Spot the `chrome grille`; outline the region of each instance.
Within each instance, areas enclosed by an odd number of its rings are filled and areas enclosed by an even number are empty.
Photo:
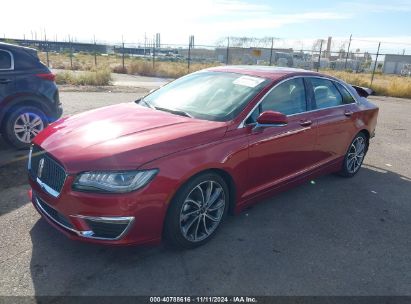
[[[43,150],[37,146],[33,146],[30,153],[29,163],[28,168],[30,177],[35,181],[41,185],[46,191],[55,196],[56,196],[60,193],[65,181],[66,175],[64,168],[55,160]],[[52,190],[48,191],[49,187]]]

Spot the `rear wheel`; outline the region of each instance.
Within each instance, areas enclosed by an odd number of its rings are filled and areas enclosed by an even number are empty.
[[[35,107],[27,106],[16,108],[13,112],[6,117],[3,127],[3,135],[6,141],[17,148],[21,149],[29,147],[33,138],[41,131],[46,127],[48,123],[45,114],[39,109]]]
[[[360,132],[356,136],[351,143],[347,152],[344,159],[343,166],[339,174],[345,177],[351,177],[355,175],[360,169],[367,151],[368,145],[368,138],[364,133]]]
[[[223,221],[228,209],[229,199],[229,194],[227,185],[223,179],[218,175],[213,173],[205,173],[194,178],[184,185],[178,192],[172,201],[167,214],[164,230],[165,237],[168,242],[177,247],[184,248],[193,248],[201,245],[207,242],[213,237]]]

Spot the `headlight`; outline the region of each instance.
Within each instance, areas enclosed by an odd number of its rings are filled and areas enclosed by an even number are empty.
[[[73,189],[77,190],[101,192],[124,193],[136,190],[144,186],[150,182],[158,172],[157,168],[152,170],[131,171],[111,172],[104,172],[100,171],[92,172],[86,172],[79,175],[76,179],[73,185]]]

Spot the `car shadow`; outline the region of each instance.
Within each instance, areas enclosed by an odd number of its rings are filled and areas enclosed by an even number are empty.
[[[0,210],[0,216],[19,208],[28,202],[27,196],[27,192],[22,190],[20,186],[28,184],[27,179],[27,164],[28,150],[18,150],[7,145],[0,135]]]
[[[411,207],[408,202],[411,195],[411,180],[394,172],[365,165],[355,178],[347,179],[332,175],[328,175],[277,195],[234,217],[229,217],[216,237],[207,244],[197,249],[182,251],[171,249],[163,245],[156,247],[107,247],[72,241],[52,228],[44,220],[40,220],[31,228],[32,251],[30,270],[36,296],[81,295],[221,295],[237,294],[258,295],[382,295],[411,294],[411,262],[407,257],[410,249],[409,234],[411,230]]]

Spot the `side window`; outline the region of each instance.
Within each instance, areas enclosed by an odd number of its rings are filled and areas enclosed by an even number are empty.
[[[296,78],[284,82],[279,85],[272,90],[264,99],[261,104],[261,112],[267,111],[269,110],[279,112],[288,115],[304,112],[306,111],[306,97],[304,83],[302,78]]]
[[[343,103],[346,104],[355,103],[355,101],[351,94],[350,94],[344,86],[337,82],[333,83],[335,84],[342,95],[343,97]]]
[[[332,81],[326,79],[318,78],[311,78],[311,77],[307,79],[309,79],[312,85],[314,93],[316,105],[317,109],[327,108],[335,106],[341,105],[343,104],[343,100],[341,95],[335,86]]]
[[[257,107],[251,114],[247,119],[245,122],[247,124],[251,124],[256,123],[257,119],[260,114],[259,107]]]
[[[11,69],[12,66],[12,62],[10,54],[8,52],[1,50],[0,51],[0,70],[6,70]]]

